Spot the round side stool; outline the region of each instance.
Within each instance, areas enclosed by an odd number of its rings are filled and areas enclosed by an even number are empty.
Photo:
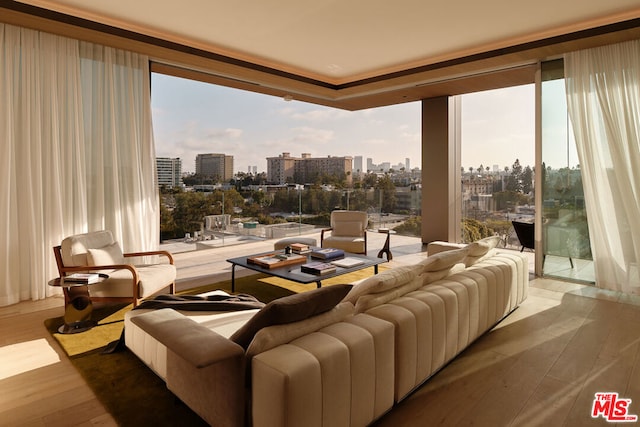
[[[299,237],[289,237],[291,238],[286,238],[279,240],[274,243],[274,250],[281,250],[294,243],[298,243],[305,244],[309,246],[317,246],[317,241],[315,238]]]

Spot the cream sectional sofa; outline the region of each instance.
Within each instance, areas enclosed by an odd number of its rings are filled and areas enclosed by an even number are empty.
[[[243,426],[365,426],[378,419],[518,306],[528,295],[528,261],[521,253],[494,250],[496,240],[486,239],[461,248],[442,243],[434,243],[429,248],[430,252],[442,251],[411,265],[393,267],[351,286],[335,285],[276,300],[259,310],[219,313],[188,312],[172,310],[132,310],[125,317],[125,344],[165,381],[168,388],[211,425]]]

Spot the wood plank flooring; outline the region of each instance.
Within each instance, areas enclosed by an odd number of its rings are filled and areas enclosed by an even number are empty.
[[[564,426],[611,425],[601,418],[595,420],[589,417],[595,392],[614,391],[631,400],[630,413],[640,415],[640,302],[637,298],[599,290],[590,287],[539,278],[531,281],[530,296],[511,316],[478,340],[450,364],[377,422],[375,426]],[[111,426],[116,424],[43,326],[43,320],[63,314],[63,299],[57,296],[40,301],[30,301],[0,308],[0,424],[10,426]],[[183,287],[211,282],[211,264],[205,270],[205,263],[218,263],[219,269],[229,276],[225,259],[247,250],[239,248],[222,253],[176,254]],[[399,240],[395,241],[399,246],[406,245],[406,253],[394,250],[394,263],[410,262],[419,250],[420,243]]]

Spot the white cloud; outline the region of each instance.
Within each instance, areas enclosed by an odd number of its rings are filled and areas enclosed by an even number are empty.
[[[207,134],[206,137],[215,140],[236,139],[240,138],[243,134],[243,130],[231,128],[225,129],[210,129]]]
[[[313,128],[314,127],[298,127],[291,129],[293,136],[292,141],[296,143],[307,143],[311,144],[316,143],[327,143],[333,140],[335,134],[333,130]],[[312,146],[308,147],[312,149]]]
[[[355,113],[352,112],[328,108],[315,108],[310,110],[306,109],[304,104],[297,104],[300,108],[288,107],[284,107],[277,110],[278,115],[286,119],[315,123],[320,122],[325,122],[336,121],[351,118]]]

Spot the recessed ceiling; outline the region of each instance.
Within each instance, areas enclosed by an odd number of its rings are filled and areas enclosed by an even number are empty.
[[[621,21],[640,17],[639,0],[588,0],[574,1],[542,0],[534,1],[494,0],[475,1],[465,0],[317,0],[310,2],[295,0],[251,0],[239,1],[201,0],[164,1],[152,0],[120,0],[98,1],[76,0],[24,0],[29,4],[194,47],[336,85],[457,58]]]
[[[169,1],[165,0],[30,0],[16,1],[0,0],[0,21],[148,55],[153,71],[251,91],[351,110],[361,109],[524,84],[534,82],[538,61],[556,58],[569,51],[640,38],[640,5],[637,0],[585,0],[569,2],[554,0],[523,1],[505,0],[396,0],[318,0],[311,2],[288,0],[246,0],[242,1],[196,0]]]

